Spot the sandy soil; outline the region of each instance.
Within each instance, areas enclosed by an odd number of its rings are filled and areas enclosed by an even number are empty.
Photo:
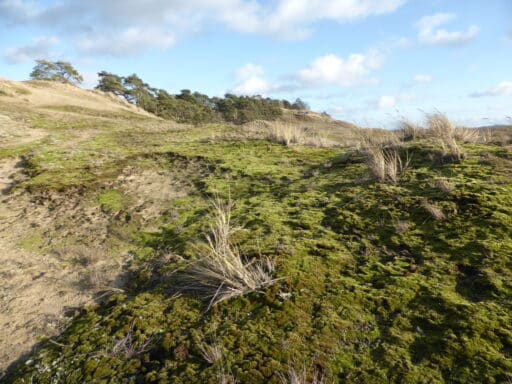
[[[15,362],[33,350],[41,339],[58,335],[66,326],[79,308],[93,301],[94,295],[107,289],[116,290],[121,286],[122,267],[130,256],[122,254],[116,260],[110,259],[109,246],[117,240],[111,228],[117,225],[115,215],[106,214],[98,204],[84,203],[82,196],[55,193],[41,198],[12,187],[26,178],[20,158],[0,158],[0,382],[3,373]],[[5,81],[0,78],[0,102],[7,101],[2,113],[11,113],[8,104],[23,111],[54,105],[59,107],[69,105],[104,111],[128,111],[145,114],[133,106],[98,92],[81,90],[69,85],[44,82],[17,82]],[[170,172],[127,168],[118,178],[105,188],[115,188],[130,196],[131,206],[127,207],[138,217],[140,225],[148,225],[168,206],[168,202],[185,194],[187,190],[185,181],[176,181]],[[45,130],[29,128],[23,121],[23,116],[16,112],[10,117],[0,113],[0,149],[38,142],[51,136]],[[92,130],[78,130],[65,140],[54,142],[60,149],[74,150],[81,142],[91,140],[98,132]]]
[[[113,95],[98,91],[92,90],[85,90],[72,85],[46,81],[37,81],[19,82],[0,79],[0,98],[4,97],[17,100],[33,107],[50,106],[73,106],[87,108],[102,111],[118,112],[127,111],[133,112],[147,116],[152,116],[143,110]]]
[[[32,233],[37,217],[32,223],[27,215],[26,209],[31,204],[22,196],[5,195],[12,183],[21,178],[20,171],[17,167],[18,159],[10,159],[0,162],[0,250],[0,317],[0,372],[25,353],[29,352],[42,336],[50,337],[58,333],[64,320],[63,311],[64,307],[74,307],[82,305],[91,298],[72,286],[70,282],[77,278],[68,269],[64,268],[56,257],[25,249],[19,246],[20,242],[28,233]]]

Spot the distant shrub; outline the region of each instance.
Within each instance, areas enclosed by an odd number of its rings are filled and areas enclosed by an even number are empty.
[[[211,98],[207,95],[197,92],[193,92],[184,88],[179,94],[173,95],[164,90],[151,87],[135,74],[124,77],[103,71],[98,73],[99,81],[96,89],[119,96],[147,111],[165,119],[172,119],[178,122],[196,124],[218,122],[223,121],[237,124],[241,124],[257,120],[274,120],[282,116],[283,105],[294,106],[291,103],[259,96],[239,96],[232,94],[226,94],[223,98],[215,97]]]
[[[232,201],[224,202],[218,199],[212,203],[214,216],[214,222],[211,227],[211,233],[207,237],[207,243],[204,249],[198,249],[201,253],[199,259],[191,264],[178,278],[179,286],[182,291],[188,292],[199,295],[203,299],[210,300],[209,308],[222,301],[254,292],[273,284],[276,280],[271,277],[274,269],[273,264],[268,260],[264,263],[253,261],[245,261],[239,250],[231,241],[231,237],[237,230],[232,226],[231,219]]]

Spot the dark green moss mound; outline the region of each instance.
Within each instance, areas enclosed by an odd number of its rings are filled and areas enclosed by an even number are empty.
[[[504,383],[512,380],[512,161],[508,152],[496,146],[466,145],[467,157],[462,162],[444,164],[431,160],[430,149],[412,143],[408,150],[414,161],[396,186],[373,182],[361,156],[338,149],[289,148],[262,141],[212,143],[179,143],[166,145],[165,157],[200,160],[208,176],[191,175],[197,192],[176,201],[162,218],[160,232],[138,233],[139,252],[130,272],[130,285],[125,294],[112,296],[105,303],[84,311],[61,337],[45,344],[39,352],[20,365],[7,383],[221,383],[234,379],[239,383],[282,383],[290,369],[321,372],[329,383]],[[238,234],[239,245],[250,259],[268,257],[274,261],[279,282],[264,291],[224,302],[206,312],[208,304],[194,297],[176,294],[172,273],[197,256],[197,246],[210,226],[207,199],[216,192],[235,201],[234,220],[246,229]],[[443,217],[432,215],[432,206],[443,213]]]

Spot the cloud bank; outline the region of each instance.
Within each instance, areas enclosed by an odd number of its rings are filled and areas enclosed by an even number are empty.
[[[408,0],[279,0],[270,2],[261,0],[149,0],[145,1],[133,0],[70,0],[65,2],[51,1],[46,4],[28,0],[0,0],[0,23],[10,27],[18,25],[38,26],[50,30],[56,34],[70,36],[75,47],[80,51],[87,54],[129,55],[149,49],[167,49],[185,36],[203,29],[219,25],[240,33],[264,35],[283,40],[307,39],[314,31],[315,23],[326,20],[340,23],[394,12]]]

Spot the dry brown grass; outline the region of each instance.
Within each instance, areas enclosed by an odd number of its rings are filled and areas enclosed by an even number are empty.
[[[326,147],[335,145],[335,143],[327,139],[319,132],[296,124],[277,121],[270,124],[267,129],[266,138],[270,141],[288,146],[293,145],[304,145],[316,147]]]
[[[429,133],[432,139],[438,143],[443,148],[443,157],[450,160],[459,161],[465,156],[457,142],[457,138],[464,135],[461,130],[456,128],[444,114],[437,113],[427,115],[427,121]]]
[[[395,148],[384,148],[381,146],[370,146],[366,148],[367,160],[367,164],[375,178],[380,182],[396,184],[401,173],[402,173],[408,168],[410,161],[408,154],[405,159],[402,159],[397,149]]]
[[[461,127],[463,126],[460,127],[455,127],[455,130],[454,135],[455,139],[464,143],[472,143],[481,142],[484,140],[482,136],[481,130],[474,128]]]
[[[109,345],[107,347],[103,353],[104,355],[114,357],[119,357],[123,356],[129,359],[138,357],[142,355],[150,350],[153,344],[153,340],[151,337],[146,339],[142,342],[137,342],[134,338],[134,328],[133,323],[128,330],[125,336],[116,339]]]
[[[399,220],[394,223],[394,225],[396,233],[402,234],[408,231],[410,227],[410,223],[406,221],[400,220]]]
[[[287,373],[280,375],[282,383],[285,384],[322,384],[326,383],[325,379],[319,372],[315,370],[312,374],[308,374],[307,370],[304,368],[299,371],[293,368],[289,368]]]
[[[440,178],[435,180],[434,181],[434,187],[441,191],[445,193],[449,193],[453,191],[454,190],[454,186],[446,179],[444,178]]]
[[[423,130],[419,125],[412,122],[408,120],[403,120],[399,123],[400,125],[399,134],[401,141],[414,141],[425,135],[424,134]]]
[[[441,221],[447,218],[446,217],[446,216],[442,210],[442,209],[437,206],[436,205],[431,203],[426,200],[425,200],[423,201],[422,202],[422,206],[430,215],[434,220]]]
[[[357,149],[365,149],[369,147],[375,146],[384,147],[397,147],[401,145],[399,137],[395,132],[382,129],[361,129],[358,133],[358,142]]]
[[[211,226],[211,233],[207,237],[206,246],[197,249],[201,254],[198,260],[190,265],[178,278],[181,290],[197,294],[202,298],[210,300],[209,308],[222,301],[235,297],[258,291],[273,284],[276,280],[271,277],[274,267],[268,258],[265,262],[255,261],[246,261],[235,244],[231,241],[232,235],[239,229],[232,226],[231,219],[231,213],[233,205],[231,201],[224,202],[217,198],[212,204],[214,220]]]
[[[222,361],[223,356],[223,352],[222,348],[218,342],[214,341],[212,344],[202,343],[199,344],[198,347],[204,360],[210,364],[215,364]]]

